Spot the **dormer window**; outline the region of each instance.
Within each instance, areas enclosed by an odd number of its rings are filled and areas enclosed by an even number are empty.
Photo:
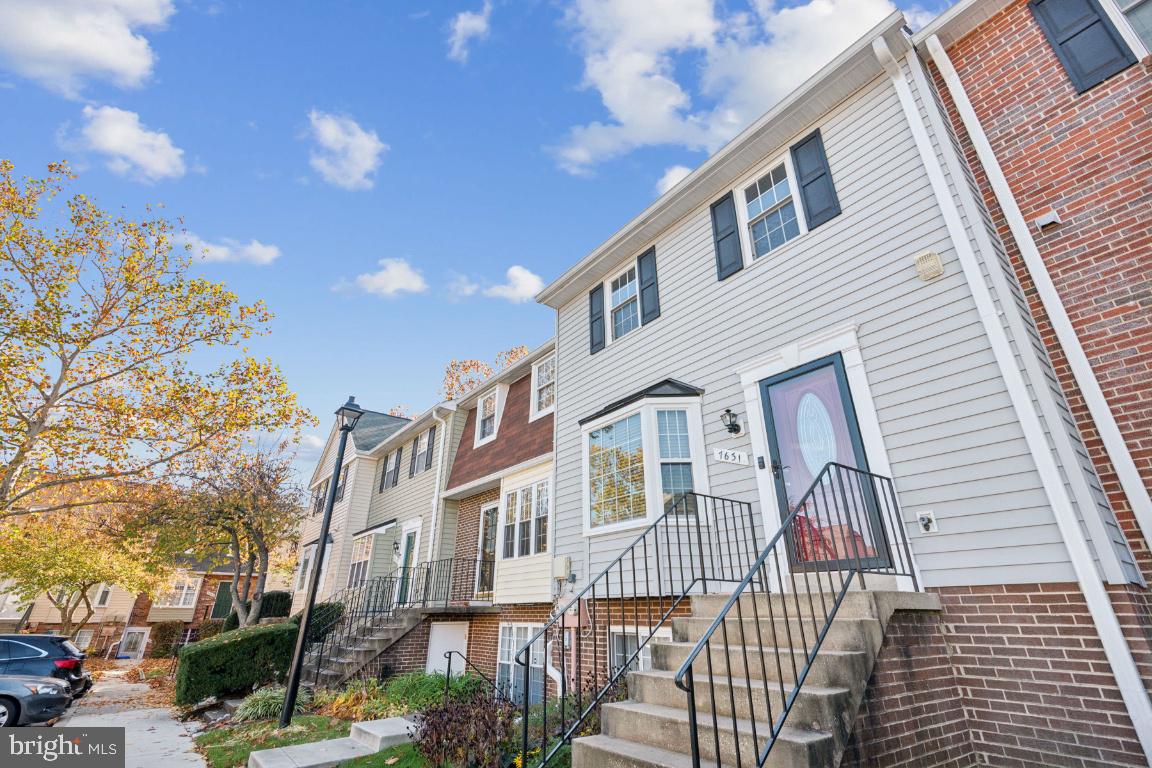
[[[534,364],[532,376],[532,390],[533,394],[532,409],[532,419],[551,413],[554,409],[556,397],[556,359],[553,354]]]
[[[495,437],[497,429],[499,397],[499,389],[494,389],[482,396],[477,407],[477,418],[476,437],[475,441],[477,445],[487,442]]]

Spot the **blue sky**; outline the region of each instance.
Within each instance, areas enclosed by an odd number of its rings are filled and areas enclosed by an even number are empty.
[[[529,297],[657,197],[660,183],[675,181],[894,7],[886,0],[811,0],[804,2],[681,0],[470,0],[458,3],[302,2],[250,3],[157,0],[0,0],[0,156],[14,160],[19,174],[39,174],[50,160],[68,159],[80,175],[77,186],[107,207],[140,216],[146,203],[162,203],[170,217],[182,217],[197,253],[208,253],[195,270],[226,283],[246,300],[264,299],[276,314],[272,335],[254,341],[252,352],[278,361],[306,407],[324,418],[349,394],[378,410],[401,403],[419,411],[435,402],[445,362],[454,357],[490,358],[513,344],[538,345],[553,333],[554,315]],[[913,24],[922,23],[946,2],[905,6]]]

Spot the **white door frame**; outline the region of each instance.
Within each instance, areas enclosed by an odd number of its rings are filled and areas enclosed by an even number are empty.
[[[140,659],[144,657],[150,636],[151,626],[126,626],[122,634],[120,643],[117,647],[117,656],[121,655],[123,651],[124,642],[130,632],[141,631],[143,635],[139,649],[131,658],[136,659]]]
[[[765,535],[770,538],[780,526],[781,514],[772,475],[760,384],[761,380],[786,372],[806,363],[837,353],[841,354],[856,415],[862,444],[872,472],[887,477],[892,477],[891,467],[870,387],[868,382],[855,324],[850,323],[832,328],[781,347],[772,353],[738,369],[746,407],[749,435],[755,454],[765,459],[764,469],[753,463]],[[912,591],[912,578],[897,577],[898,589]],[[913,556],[912,565],[918,581],[922,583],[917,565]],[[782,572],[787,573],[790,565],[786,559],[781,564]],[[889,545],[896,551],[900,542],[890,541]]]
[[[496,563],[500,549],[501,511],[501,496],[497,500],[480,505],[477,545],[477,557],[476,572],[474,576],[474,593],[477,600],[491,601],[495,590]],[[478,588],[480,575],[481,561],[483,557],[484,521],[486,512],[495,508],[493,540],[491,587],[487,593],[481,593]],[[485,594],[484,599],[479,596]]]
[[[463,651],[459,651],[466,657],[470,633],[470,622],[464,621],[439,621],[441,622],[430,622],[428,646],[426,654],[426,672],[430,673],[438,671],[433,661],[438,661],[441,667],[446,662],[441,654],[439,661],[433,658],[433,631],[438,626],[451,626],[456,627],[462,625],[464,630],[463,637]],[[467,671],[460,661],[457,672],[454,668],[454,674],[462,674]],[[438,653],[441,649],[436,649]]]

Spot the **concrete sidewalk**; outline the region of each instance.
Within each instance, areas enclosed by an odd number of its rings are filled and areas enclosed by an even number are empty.
[[[97,682],[90,693],[74,705],[56,725],[60,727],[123,727],[126,732],[126,768],[205,768],[203,757],[193,751],[193,741],[185,725],[175,719],[168,708],[139,708],[149,690],[148,684],[124,682],[120,670],[115,670]]]

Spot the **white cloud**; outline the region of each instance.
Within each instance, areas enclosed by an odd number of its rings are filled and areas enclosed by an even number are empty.
[[[325,439],[316,435],[304,433],[301,438],[297,448],[296,459],[299,461],[318,460],[324,448],[326,443]]]
[[[161,29],[175,10],[173,0],[7,0],[0,3],[0,58],[8,68],[68,97],[76,98],[86,79],[102,79],[121,87],[139,87],[148,79],[155,61],[155,54],[140,31]]]
[[[507,283],[494,285],[484,289],[482,294],[488,297],[504,299],[514,303],[523,303],[532,299],[543,289],[544,284],[541,278],[524,267],[515,264],[506,271]]]
[[[656,185],[656,190],[659,195],[663,195],[691,173],[693,169],[680,165],[675,165],[666,169],[664,173],[658,181]]]
[[[468,11],[458,13],[453,19],[450,25],[449,46],[448,58],[461,63],[466,63],[469,55],[469,44],[474,40],[483,40],[488,37],[490,29],[490,19],[492,11],[492,4],[490,0],[485,0],[482,10],[478,12]]]
[[[455,299],[467,298],[476,294],[480,289],[480,285],[476,282],[467,276],[462,274],[453,274],[447,288],[450,296]]]
[[[590,172],[596,164],[644,146],[671,145],[712,152],[783,97],[895,8],[890,0],[813,0],[783,8],[772,0],[751,0],[747,10],[723,14],[715,0],[576,0],[566,16],[584,60],[584,86],[598,92],[609,119],[576,126],[555,153],[560,167],[576,175]],[[690,81],[684,73],[699,73]]]
[[[364,292],[385,297],[393,297],[404,292],[419,293],[426,291],[428,286],[422,275],[405,260],[396,258],[387,258],[379,261],[380,269],[374,272],[361,274],[355,278],[355,285]]]
[[[182,177],[186,171],[182,150],[174,145],[166,133],[149,129],[143,125],[136,113],[109,106],[97,107],[85,106],[82,113],[85,121],[76,144],[83,149],[106,155],[108,168],[119,175],[130,176],[146,182],[154,182],[161,179]]]
[[[204,262],[240,262],[263,266],[270,264],[282,255],[280,250],[276,245],[265,244],[252,238],[247,244],[228,238],[223,238],[217,243],[209,242],[192,233],[184,233],[176,238],[178,244],[190,246],[192,254]]]
[[[375,131],[364,129],[350,117],[322,112],[314,109],[309,114],[311,135],[319,147],[310,154],[310,166],[330,183],[348,190],[360,190],[373,188],[374,181],[371,177],[380,165],[383,153],[389,149],[388,145],[381,141]]]

